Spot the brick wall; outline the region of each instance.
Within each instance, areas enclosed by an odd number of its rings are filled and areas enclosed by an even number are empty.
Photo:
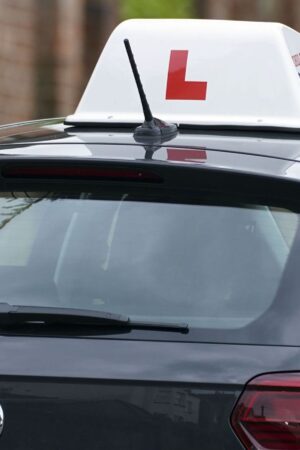
[[[78,102],[95,66],[102,49],[106,42],[108,37],[118,21],[118,2],[115,0],[60,0],[58,4],[57,17],[56,67],[56,97],[57,113],[65,115],[73,111]]]
[[[34,86],[35,64],[35,51],[36,47],[35,38],[35,0],[0,0],[0,109],[0,123],[17,121],[30,118],[34,116]]]
[[[101,50],[108,36],[118,21],[118,0],[0,0],[0,124],[23,120],[27,120],[44,117],[62,116],[72,113],[80,97]]]
[[[56,48],[55,80],[56,84],[55,95],[56,110],[59,115],[66,115],[73,111],[82,93],[83,87],[87,80],[84,80],[84,29],[84,9],[85,5],[83,0],[66,0],[64,1],[59,1],[57,11],[57,28],[55,50]]]

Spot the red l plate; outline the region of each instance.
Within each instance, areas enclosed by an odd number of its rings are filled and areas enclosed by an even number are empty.
[[[170,57],[168,75],[166,93],[166,100],[206,100],[207,86],[207,82],[201,81],[185,81],[186,74],[188,54],[188,50],[171,50]]]

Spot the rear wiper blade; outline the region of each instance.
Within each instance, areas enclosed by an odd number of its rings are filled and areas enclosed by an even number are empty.
[[[172,323],[167,323],[151,321],[132,321],[129,316],[118,314],[100,311],[72,308],[54,307],[32,306],[11,305],[7,303],[0,303],[0,326],[10,326],[26,324],[32,325],[36,324],[63,325],[106,327],[121,327],[135,329],[147,329],[171,331],[188,332],[188,324]]]
[[[57,307],[27,306],[11,305],[7,303],[0,303],[0,325],[7,325],[23,323],[54,323],[86,325],[93,324],[97,325],[104,324],[125,324],[129,321],[128,317],[121,315],[82,309]]]

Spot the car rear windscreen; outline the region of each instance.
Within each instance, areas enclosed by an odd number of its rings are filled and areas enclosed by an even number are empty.
[[[250,202],[197,198],[179,201],[174,198],[138,196],[124,191],[112,194],[90,193],[2,192],[0,198],[0,301],[20,305],[56,306],[104,311],[129,315],[132,319],[182,323],[189,324],[192,339],[254,343],[295,343],[293,337],[284,337],[285,315],[293,316],[298,308],[287,288],[290,257],[293,253],[299,225],[299,214],[288,208]]]

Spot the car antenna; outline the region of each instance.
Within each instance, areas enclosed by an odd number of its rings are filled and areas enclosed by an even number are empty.
[[[134,136],[136,141],[144,143],[145,141],[158,144],[171,139],[177,135],[177,125],[168,123],[156,118],[154,118],[150,109],[142,84],[130,43],[128,39],[124,39],[124,43],[131,67],[135,80],[139,94],[143,110],[145,120],[143,124],[135,129]]]

